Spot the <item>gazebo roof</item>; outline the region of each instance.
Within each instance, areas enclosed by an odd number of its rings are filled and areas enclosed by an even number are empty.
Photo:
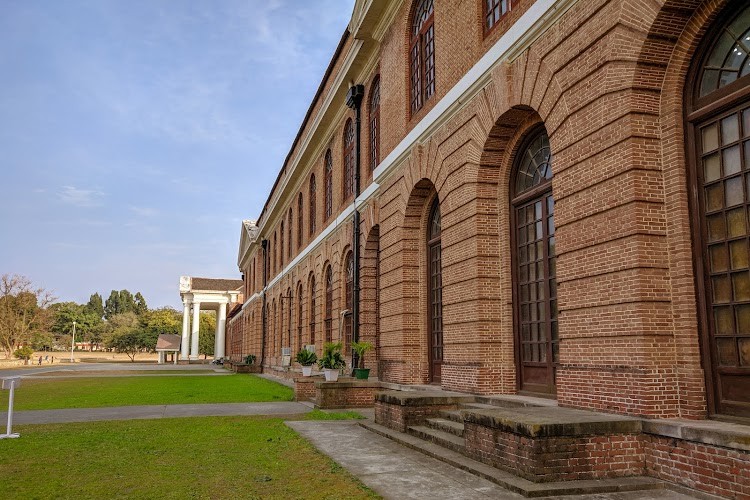
[[[160,334],[157,341],[156,348],[157,351],[179,351],[181,343],[181,336],[176,334]]]

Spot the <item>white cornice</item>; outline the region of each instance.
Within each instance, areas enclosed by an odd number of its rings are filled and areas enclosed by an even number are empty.
[[[373,30],[372,35],[373,39],[379,42],[382,42],[386,32],[391,25],[396,14],[399,10],[404,0],[393,0],[384,11],[380,20]]]

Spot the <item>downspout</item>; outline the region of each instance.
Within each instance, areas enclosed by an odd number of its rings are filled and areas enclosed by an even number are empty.
[[[267,263],[268,245],[269,241],[264,238],[261,242],[263,253],[263,279],[262,302],[262,328],[261,349],[259,366],[262,368],[264,364],[264,360],[267,331],[267,313],[266,290],[268,275]]]
[[[346,105],[355,110],[355,175],[354,184],[355,190],[354,194],[353,231],[353,284],[352,323],[352,342],[359,342],[359,322],[360,316],[359,312],[360,294],[360,213],[356,205],[356,201],[360,193],[361,135],[361,105],[364,95],[364,84],[350,86],[346,100]],[[358,367],[359,362],[356,353],[352,354],[352,368]]]

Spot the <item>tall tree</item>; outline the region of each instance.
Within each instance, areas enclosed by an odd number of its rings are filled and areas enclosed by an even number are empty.
[[[24,276],[5,274],[0,278],[0,345],[4,351],[7,359],[22,344],[29,343],[34,332],[45,330],[47,321],[46,309],[53,299],[51,293],[41,288],[34,288],[30,280]]]
[[[104,318],[104,309],[103,300],[100,294],[97,292],[90,296],[88,303],[86,304],[86,308],[100,319]]]
[[[145,299],[140,292],[137,292],[134,297],[134,312],[140,316],[148,312],[148,308]]]
[[[144,341],[150,350],[155,349],[156,343],[159,335],[163,333],[170,334],[181,334],[181,326],[182,314],[174,309],[167,307],[149,311],[140,316],[140,327],[144,337]]]
[[[52,316],[52,321],[51,330],[57,334],[72,335],[73,331],[73,323],[75,322],[76,341],[90,341],[93,347],[94,342],[93,337],[93,333],[97,328],[101,322],[100,317],[94,312],[89,309],[87,305],[82,305],[72,302],[64,302],[51,305],[49,309]]]
[[[119,292],[115,290],[112,290],[108,298],[105,302],[104,307],[104,315],[107,320],[111,319],[114,316],[123,312],[121,309],[120,296]]]

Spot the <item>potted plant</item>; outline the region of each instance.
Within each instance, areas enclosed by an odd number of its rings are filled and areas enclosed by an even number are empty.
[[[345,359],[341,352],[342,344],[340,343],[325,343],[322,356],[318,361],[319,367],[324,370],[325,378],[326,381],[337,381],[340,370],[346,365]]]
[[[307,377],[311,376],[312,372],[312,366],[316,363],[317,359],[315,352],[306,349],[302,349],[297,353],[296,357],[296,361],[302,366],[302,370],[303,376]]]
[[[253,365],[256,359],[256,356],[252,354],[248,354],[244,359],[244,363],[248,365]]]
[[[369,376],[370,369],[364,367],[364,355],[375,347],[371,342],[363,341],[351,343],[352,350],[356,353],[358,360],[358,366],[354,370],[355,377],[358,379],[367,380]]]

